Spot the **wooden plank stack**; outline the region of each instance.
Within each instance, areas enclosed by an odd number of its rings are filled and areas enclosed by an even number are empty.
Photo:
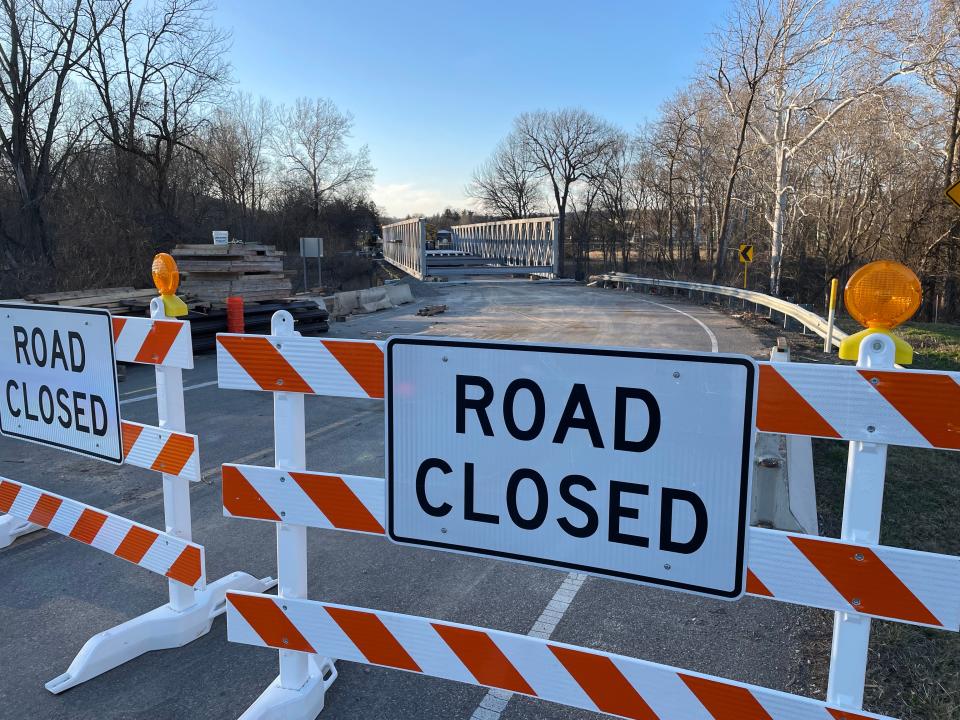
[[[202,303],[224,303],[228,296],[242,296],[245,301],[275,300],[288,297],[293,293],[290,279],[283,269],[284,252],[276,250],[275,246],[256,244],[231,243],[226,245],[200,244],[182,244],[175,247],[171,253],[176,260],[181,273],[180,291]]]
[[[90,307],[108,309],[112,314],[123,315],[131,314],[143,315],[149,306],[150,300],[159,294],[155,288],[136,289],[127,287],[102,288],[27,295],[24,299],[34,303],[72,307]]]

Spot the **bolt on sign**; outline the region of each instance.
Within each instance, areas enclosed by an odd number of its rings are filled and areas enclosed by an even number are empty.
[[[2,434],[55,447],[119,464],[123,461],[118,389],[111,318],[107,310],[7,303],[0,303],[0,379],[3,395],[0,401],[0,430]]]
[[[748,264],[753,262],[754,246],[750,244],[739,244],[739,261],[743,264]]]
[[[754,429],[756,364],[746,356],[400,337],[387,343],[387,531],[393,542],[521,561],[731,599],[743,595]]]

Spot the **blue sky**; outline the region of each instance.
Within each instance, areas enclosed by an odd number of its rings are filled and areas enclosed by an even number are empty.
[[[216,0],[215,22],[234,34],[230,58],[238,88],[283,104],[300,96],[327,97],[355,116],[354,143],[368,143],[377,173],[372,195],[378,204],[394,215],[468,206],[462,190],[474,169],[509,130],[513,118],[522,111],[580,105],[631,131],[640,122],[655,118],[658,105],[695,74],[710,32],[720,21],[727,5],[724,0],[474,0],[470,2],[429,0]]]

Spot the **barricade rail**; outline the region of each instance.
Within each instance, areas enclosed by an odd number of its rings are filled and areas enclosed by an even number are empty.
[[[124,463],[197,482],[201,479],[198,437],[193,434],[177,432],[154,426],[123,420],[121,426]]]
[[[854,440],[927,448],[960,449],[960,373],[906,370],[875,370],[846,366],[817,364],[761,362],[756,427],[762,432]],[[219,387],[378,399],[383,399],[383,342],[375,341],[219,334],[217,339]]]
[[[594,276],[595,281],[616,283],[620,285],[637,285],[647,287],[661,287],[738,298],[759,306],[763,306],[792,318],[821,337],[826,338],[828,331],[828,321],[815,313],[791,302],[759,292],[702,283],[641,277],[624,273],[615,272]],[[831,343],[837,347],[848,335],[834,326],[831,335]]]
[[[116,361],[158,365],[183,369],[193,369],[193,356],[190,324],[186,321],[118,316],[112,318]]]
[[[276,584],[272,578],[257,579],[244,572],[233,572],[209,584],[206,580],[204,548],[192,541],[189,481],[200,481],[199,443],[196,435],[185,432],[182,370],[194,368],[190,323],[166,317],[161,299],[151,301],[151,318],[111,317],[114,360],[155,366],[158,426],[120,420],[124,463],[162,473],[165,532],[21,482],[0,478],[0,548],[9,545],[14,539],[43,527],[169,578],[169,603],[89,638],[66,671],[45,685],[50,692],[60,693],[150,651],[183,646],[210,631],[214,619],[225,611],[225,593],[229,590],[264,591]]]
[[[275,314],[273,336],[218,335],[217,345],[219,387],[275,392],[276,467],[223,465],[224,514],[276,522],[280,573],[280,597],[228,592],[228,634],[231,640],[280,649],[281,674],[244,717],[268,717],[279,708],[297,708],[299,717],[313,717],[322,707],[323,683],[315,661],[295,661],[298,651],[396,668],[521,693],[630,718],[755,717],[825,720],[879,718],[861,708],[871,617],[956,631],[960,628],[960,563],[955,557],[879,545],[879,517],[887,444],[960,450],[960,374],[893,369],[893,342],[884,335],[862,345],[858,367],[811,364],[760,363],[756,428],[762,432],[824,437],[852,441],[845,508],[853,508],[840,540],[755,528],[749,530],[747,591],[752,595],[836,611],[836,620],[827,703],[602,652],[502,632],[306,599],[306,526],[384,535],[385,480],[305,470],[303,394],[311,394],[384,400],[384,344],[374,341],[299,338],[288,313]]]
[[[228,639],[234,642],[312,654],[320,651],[347,661],[392,668],[465,683],[501,689],[596,712],[638,720],[705,718],[763,718],[771,720],[861,720],[885,718],[869,712],[853,712],[819,701],[650,662],[523,635],[388,612],[308,600],[280,598],[263,594],[227,593]]]
[[[960,562],[950,556],[882,546],[852,544],[830,539],[754,527],[750,528],[747,583],[747,594],[786,602],[956,631],[960,629]],[[227,464],[222,466],[224,515],[228,516],[379,535],[385,535],[385,479],[317,472],[294,472],[268,467]]]
[[[193,589],[204,590],[205,581],[203,547],[122,517],[32,486],[0,477],[0,511],[73,539],[147,569]]]

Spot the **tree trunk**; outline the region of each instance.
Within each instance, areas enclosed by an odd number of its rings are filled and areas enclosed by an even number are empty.
[[[777,147],[776,154],[774,185],[774,202],[771,223],[770,295],[779,296],[784,242],[784,231],[786,219],[787,200],[788,162],[785,147]]]

